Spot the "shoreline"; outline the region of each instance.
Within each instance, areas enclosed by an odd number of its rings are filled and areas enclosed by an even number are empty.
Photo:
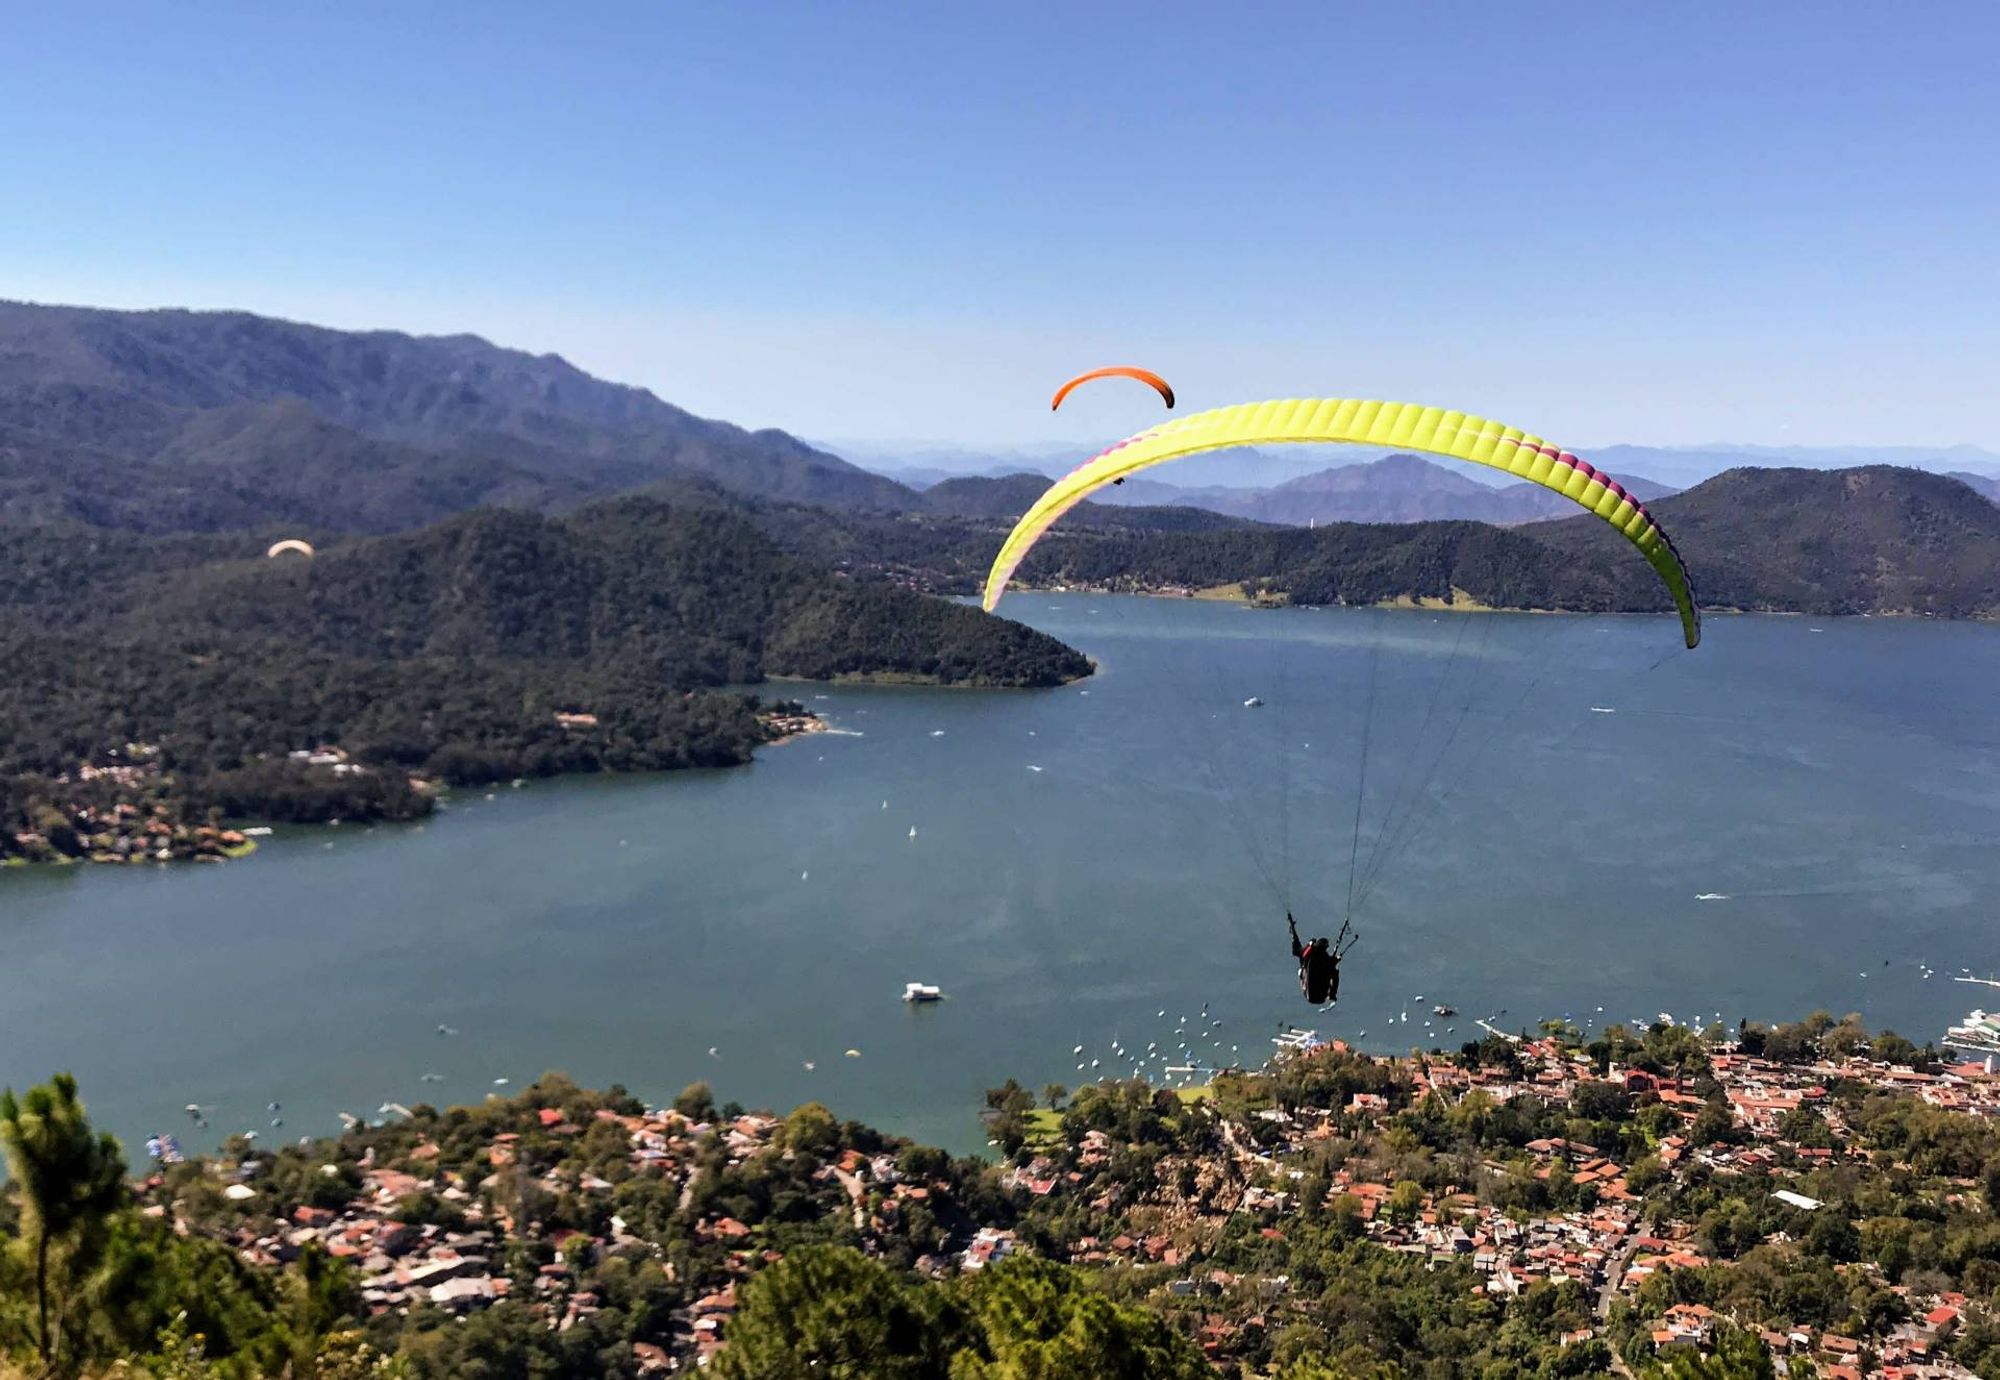
[[[1011,582],[1009,593],[1098,597],[1129,597],[1178,601],[1229,603],[1251,608],[1381,609],[1385,610],[1561,616],[1657,618],[1674,616],[1674,610],[1588,609],[1495,605],[1486,604],[1469,595],[1453,603],[1433,596],[1402,595],[1366,604],[1297,604],[1286,595],[1253,597],[1239,593],[1240,586],[1266,577],[1249,578],[1206,587],[1163,585],[1141,588],[1115,588],[1072,583],[1052,588]],[[2000,612],[1990,616],[1945,616],[1912,609],[1835,612],[1770,608],[1747,608],[1718,604],[1700,604],[1701,616],[1728,616],[1915,621],[2000,627]]]
[[[152,849],[116,854],[100,849],[75,855],[31,857],[11,853],[0,858],[0,870],[86,865],[167,865],[184,862],[218,863],[246,859],[257,851],[257,841],[242,834],[242,829],[264,826],[270,821],[246,815],[229,821],[219,831],[208,825],[191,831],[198,843],[193,851],[162,858]],[[816,685],[907,686],[929,690],[1053,690],[1095,677],[1100,668],[1095,658],[1090,660],[1091,673],[1049,686],[991,686],[949,683],[926,677],[895,675],[846,675],[824,680],[772,675],[759,684]],[[832,731],[834,727],[809,707],[792,699],[789,708],[763,708],[756,717],[773,735],[754,744],[743,761],[732,765],[746,767],[754,764],[756,752]],[[304,828],[325,829],[338,825],[339,819],[295,822]],[[451,788],[439,782],[425,782],[426,789],[437,795],[448,794]],[[606,773],[562,772],[543,779],[553,780]],[[756,689],[743,686],[736,693],[754,697]],[[670,769],[660,773],[632,772],[618,775],[672,774]],[[474,783],[461,788],[471,790],[484,783]]]

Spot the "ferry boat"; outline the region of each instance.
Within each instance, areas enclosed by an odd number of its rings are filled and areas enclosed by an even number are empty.
[[[902,999],[909,1003],[927,1003],[941,1000],[942,992],[939,986],[915,982],[908,982]]]
[[[1964,1052],[1989,1055],[2000,1053],[2000,1015],[1989,1014],[1983,1010],[1975,1009],[1967,1016],[1962,1024],[1950,1027],[1947,1032],[1945,1043],[1948,1047]]]

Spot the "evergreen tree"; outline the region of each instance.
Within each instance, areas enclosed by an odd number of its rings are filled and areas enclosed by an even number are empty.
[[[113,1135],[93,1133],[72,1074],[62,1073],[18,1098],[10,1087],[0,1094],[0,1146],[20,1195],[22,1241],[31,1258],[35,1301],[34,1344],[45,1371],[58,1374],[72,1359],[64,1353],[65,1328],[103,1254],[108,1219],[124,1199],[122,1150]]]

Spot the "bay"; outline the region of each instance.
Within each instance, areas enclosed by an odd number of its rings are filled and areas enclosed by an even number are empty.
[[[1311,610],[1083,595],[1017,594],[1004,611],[1066,639],[1100,663],[1089,682],[1042,693],[792,686],[837,729],[767,750],[747,769],[465,791],[423,826],[284,830],[247,862],[220,867],[0,872],[0,1080],[18,1088],[69,1068],[99,1119],[134,1148],[151,1131],[175,1131],[190,1150],[227,1131],[321,1135],[388,1102],[462,1102],[521,1086],[547,1068],[661,1100],[695,1078],[750,1106],[822,1100],[838,1113],[962,1151],[979,1147],[979,1092],[1011,1075],[1035,1087],[1171,1063],[1263,1059],[1286,1021],[1383,1051],[1458,1044],[1481,1015],[1514,1030],[1544,1018],[1794,1019],[1817,1007],[1932,1039],[1986,993],[1948,978],[1999,966],[2000,629],[1914,620],[1710,617],[1703,647],[1688,654],[1667,620]],[[1350,907],[1362,936],[1334,1010],[1307,1008],[1294,983],[1282,912],[1330,934]],[[897,999],[907,980],[939,983],[949,999],[914,1009]],[[208,1133],[190,1128],[186,1103],[210,1107]]]

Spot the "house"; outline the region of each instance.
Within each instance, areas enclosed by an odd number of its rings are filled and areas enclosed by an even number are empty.
[[[499,1293],[494,1279],[489,1276],[479,1275],[451,1279],[430,1288],[428,1297],[434,1305],[455,1312],[465,1312],[491,1304]]]

